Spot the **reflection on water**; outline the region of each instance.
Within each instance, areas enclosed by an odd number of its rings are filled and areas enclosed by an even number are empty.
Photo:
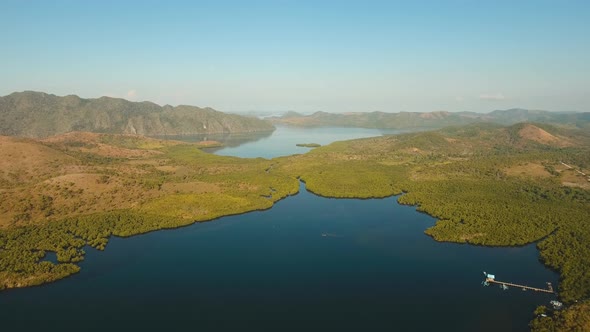
[[[326,146],[332,142],[402,133],[408,131],[395,130],[359,128],[337,127],[328,127],[310,128],[287,126],[277,126],[275,131],[247,133],[202,135],[170,136],[157,136],[156,138],[170,139],[189,142],[216,141],[222,143],[223,147],[207,148],[202,150],[219,155],[247,158],[256,158],[260,157],[270,159],[275,157],[306,153],[312,148],[295,146],[301,143],[315,143]]]
[[[222,143],[226,147],[235,147],[246,143],[253,142],[269,137],[273,134],[273,131],[266,131],[262,132],[240,133],[203,134],[195,135],[179,135],[157,136],[153,138],[191,142],[216,141]],[[212,148],[207,151],[214,152],[222,148]]]
[[[239,134],[235,134],[217,137],[209,135],[205,138],[216,140],[222,142],[225,146],[218,148],[211,148],[202,150],[220,155],[241,157],[246,158],[255,158],[260,157],[269,159],[274,157],[305,153],[312,148],[300,147],[295,145],[302,143],[314,143],[325,145],[337,141],[380,136],[387,134],[394,134],[402,132],[398,130],[385,130],[361,128],[328,127],[314,128],[308,128],[285,126],[277,126],[275,132]],[[175,139],[188,141],[191,137],[179,137]]]

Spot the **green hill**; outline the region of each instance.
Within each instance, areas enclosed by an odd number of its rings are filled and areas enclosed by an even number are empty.
[[[293,112],[289,112],[280,117],[274,117],[270,119],[273,123],[278,124],[294,125],[306,127],[335,126],[387,129],[437,129],[449,126],[456,126],[480,122],[510,125],[523,122],[552,123],[566,125],[583,129],[590,129],[590,112],[580,113],[551,112],[547,111],[518,109],[512,109],[501,111],[497,110],[489,113],[461,112],[447,112],[443,111],[433,112],[402,112],[396,113],[374,112],[333,113],[319,112],[309,115],[303,115]]]
[[[123,99],[104,97],[93,99],[84,99],[74,95],[62,97],[39,92],[26,91],[11,94],[0,98],[0,135],[32,137],[46,137],[73,131],[80,131],[104,133],[134,134],[154,136],[184,135],[273,131],[274,127],[268,122],[257,118],[223,113],[212,109],[183,105],[174,107],[169,105],[162,106],[149,102],[131,102]]]

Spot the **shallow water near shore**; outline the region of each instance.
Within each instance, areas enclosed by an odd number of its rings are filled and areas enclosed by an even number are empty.
[[[525,331],[535,306],[549,302],[555,296],[516,289],[502,290],[498,286],[482,287],[483,271],[496,274],[497,279],[541,287],[548,281],[556,284],[558,276],[540,263],[535,245],[513,248],[492,248],[436,242],[422,232],[434,223],[434,219],[416,211],[414,207],[398,205],[394,198],[362,200],[322,198],[307,192],[302,184],[300,193],[279,202],[270,210],[227,217],[178,229],[159,231],[129,238],[112,238],[103,253],[88,247],[81,273],[57,282],[37,287],[0,292],[0,316],[3,328],[24,331],[42,327],[46,331],[63,331],[64,327],[82,327],[86,330],[134,330],[151,329],[232,331],[271,328],[275,330],[296,330],[505,331]]]

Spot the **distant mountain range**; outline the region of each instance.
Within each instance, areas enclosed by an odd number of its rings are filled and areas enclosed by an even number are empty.
[[[133,102],[118,98],[104,97],[93,99],[85,99],[72,95],[62,97],[41,92],[26,91],[13,93],[0,98],[0,135],[42,138],[74,131],[120,134],[136,134],[148,136],[176,136],[206,134],[264,132],[275,130],[273,123],[309,127],[329,126],[374,128],[381,129],[432,129],[476,123],[495,123],[503,125],[510,125],[522,122],[548,123],[565,125],[581,129],[590,130],[590,112],[576,113],[555,112],[521,109],[498,110],[487,113],[463,112],[405,112],[395,113],[375,112],[333,113],[319,112],[309,115],[305,115],[290,111],[283,115],[270,117],[262,120],[257,117],[223,113],[209,108],[182,105],[174,107],[169,105],[162,106],[149,102]]]
[[[0,98],[0,135],[32,137],[37,138],[55,135],[73,131],[81,131],[102,133],[135,134],[151,136],[185,135],[273,131],[274,127],[270,122],[256,118],[224,113],[208,108],[201,108],[193,106],[162,106],[149,102],[133,102],[122,99],[106,97],[94,99],[85,99],[72,95],[62,97],[41,92],[26,91],[13,93]]]
[[[282,116],[266,118],[274,123],[307,127],[333,126],[344,127],[356,127],[386,129],[433,129],[482,122],[489,122],[504,125],[510,125],[522,122],[551,123],[569,125],[583,129],[586,128],[590,129],[590,112],[578,113],[553,112],[537,110],[515,109],[498,110],[487,113],[463,112],[407,112],[393,113],[377,112],[333,113],[319,112],[309,115],[304,115],[294,112],[288,112]]]

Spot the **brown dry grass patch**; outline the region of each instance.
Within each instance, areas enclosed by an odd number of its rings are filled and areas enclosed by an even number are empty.
[[[176,193],[189,194],[212,193],[218,193],[222,191],[218,185],[210,183],[202,182],[194,181],[196,182],[172,183],[167,183],[163,184],[162,189],[165,193]]]
[[[546,131],[540,128],[533,125],[525,125],[518,133],[520,137],[526,139],[530,140],[546,145],[552,145],[562,147],[571,146],[572,144],[568,139],[560,137],[553,135]]]
[[[536,163],[528,163],[521,165],[515,165],[505,169],[506,174],[510,176],[527,176],[545,178],[553,176],[547,171],[543,165]]]
[[[570,187],[576,187],[584,189],[590,189],[590,181],[588,176],[585,176],[578,173],[573,169],[566,169],[561,172],[561,177],[560,177],[562,185]]]

